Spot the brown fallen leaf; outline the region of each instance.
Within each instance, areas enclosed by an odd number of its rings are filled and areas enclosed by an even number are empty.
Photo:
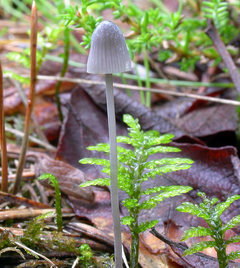
[[[144,130],[154,129],[162,133],[172,133],[176,135],[176,139],[184,136],[193,138],[197,144],[196,136],[201,137],[220,132],[232,131],[236,129],[237,125],[235,118],[235,108],[227,105],[220,105],[216,104],[207,106],[201,109],[197,109],[185,114],[193,102],[188,100],[180,100],[166,104],[163,108],[156,109],[153,111],[140,104],[140,103],[131,99],[120,91],[116,91],[116,108],[118,117],[117,128],[117,135],[127,135],[127,127],[122,122],[122,113],[129,113],[138,118]],[[98,100],[98,104],[102,109],[96,106],[89,96],[78,86],[72,92],[68,115],[62,127],[57,154],[58,158],[64,160],[74,166],[79,168],[77,161],[82,158],[94,155],[85,148],[88,146],[103,142],[108,142],[107,123],[107,117],[103,110],[105,106],[105,91],[102,90],[104,86],[92,87],[86,89],[85,85],[81,85],[90,94],[94,95],[94,101]],[[96,179],[97,173],[95,168],[88,172],[88,166],[82,164],[80,167],[89,176]],[[93,152],[95,157],[103,157],[102,152]],[[221,124],[216,123],[221,121]]]
[[[19,112],[24,114],[25,108],[25,107],[19,94],[17,90],[16,89],[14,90],[11,86],[10,90],[6,89],[7,91],[6,95],[4,98],[4,111],[5,115],[11,115],[11,114]],[[55,89],[57,82],[56,80],[40,80],[36,85],[36,98],[43,96],[51,96],[55,94]],[[63,81],[61,85],[60,90],[60,92],[64,92],[69,91],[74,87],[75,83]],[[28,93],[29,89],[25,89],[24,92],[27,97]],[[65,77],[72,77],[68,72]],[[56,73],[54,74],[57,76],[60,74]]]
[[[191,136],[198,137],[202,137],[215,134],[219,132],[228,131],[234,131],[237,129],[238,123],[236,119],[237,117],[236,107],[224,104],[211,104],[213,105],[208,105],[203,108],[192,111],[181,118],[176,122],[176,125],[181,131],[186,133]]]
[[[36,178],[44,173],[50,173],[57,178],[60,186],[60,190],[68,196],[72,196],[76,198],[83,199],[89,201],[93,201],[93,193],[91,188],[82,188],[78,185],[83,182],[88,180],[88,179],[83,172],[61,161],[55,160],[51,158],[45,154],[39,153],[30,152],[27,154],[27,158],[33,158],[35,162],[35,168]],[[47,180],[40,181],[44,186],[49,187]]]
[[[176,102],[175,108],[169,113],[168,105],[163,105],[155,107],[155,109],[151,109],[146,107],[142,104],[128,96],[125,92],[115,89],[114,91],[116,115],[121,118],[123,114],[131,114],[134,118],[138,118],[141,125],[144,130],[153,129],[158,131],[161,133],[171,133],[175,135],[175,139],[179,138],[185,135],[196,137],[202,137],[212,135],[224,131],[234,131],[238,128],[238,123],[236,119],[236,110],[234,106],[223,104],[215,104],[211,103],[194,111],[185,114],[196,100],[190,100],[186,98],[176,99],[176,101],[172,101],[173,105]],[[106,110],[105,85],[100,85],[82,84],[81,86],[89,95],[93,100],[102,110]],[[103,81],[102,77],[98,75],[80,74],[81,78],[92,80]],[[76,94],[74,98],[78,98]],[[216,123],[221,121],[221,124]]]
[[[74,88],[72,96],[67,119],[62,126],[57,155],[57,159],[64,160],[73,166],[79,168],[89,177],[93,179],[99,176],[98,167],[92,166],[88,172],[90,165],[81,165],[77,162],[82,158],[87,157],[94,157],[103,158],[104,154],[101,152],[95,152],[93,153],[85,148],[91,145],[94,145],[100,142],[108,142],[108,133],[107,118],[105,113],[98,108],[88,95],[88,94],[79,87],[75,89]],[[126,127],[121,123],[117,125],[117,135],[126,135],[127,133]]]
[[[216,197],[221,201],[225,201],[230,195],[240,194],[239,183],[240,175],[236,171],[236,163],[239,163],[240,161],[237,155],[237,151],[235,147],[229,146],[218,148],[210,148],[205,146],[190,144],[181,144],[173,143],[172,145],[181,149],[181,153],[174,154],[170,153],[165,156],[170,157],[179,155],[179,157],[186,157],[192,159],[194,163],[191,168],[185,171],[179,171],[168,174],[171,180],[177,184],[190,186],[194,188],[189,194],[194,200],[197,204],[203,200],[195,194],[199,191],[203,191],[210,197]],[[223,213],[222,219],[225,224],[231,218],[239,214],[240,214],[240,201],[235,201],[228,210]],[[160,157],[160,155],[154,155],[155,159]]]
[[[59,119],[58,112],[56,105],[52,102],[48,101],[41,97],[37,97],[35,100],[34,107],[34,115],[37,122],[43,131],[48,141],[52,141],[58,139],[60,131],[61,125],[61,123]]]

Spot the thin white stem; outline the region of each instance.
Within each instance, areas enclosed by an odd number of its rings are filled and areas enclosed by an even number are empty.
[[[79,261],[80,257],[78,255],[74,262],[71,268],[75,268]]]
[[[115,263],[115,268],[122,268],[122,248],[121,233],[120,216],[119,207],[118,188],[118,184],[117,175],[118,171],[117,166],[117,151],[116,130],[116,126],[115,109],[114,104],[113,85],[113,81],[112,74],[105,74],[106,84],[106,91],[107,103],[108,123],[109,131],[110,153],[110,169],[111,191],[111,201],[112,211],[114,230],[114,241]]]

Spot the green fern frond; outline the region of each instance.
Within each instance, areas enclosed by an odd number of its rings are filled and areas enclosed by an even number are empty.
[[[220,0],[214,0],[210,1],[203,1],[202,8],[203,13],[204,11],[204,16],[207,18],[212,19],[216,28],[217,28],[219,32],[221,32],[225,26],[229,23],[229,19],[228,4],[227,2]]]
[[[190,186],[161,186],[142,190],[142,183],[150,178],[155,178],[155,176],[165,173],[187,169],[191,167],[193,161],[189,159],[176,157],[170,158],[167,157],[156,160],[148,160],[148,157],[154,154],[159,153],[177,152],[182,151],[178,148],[170,146],[162,146],[159,144],[166,144],[172,141],[174,135],[170,134],[161,135],[157,130],[151,130],[144,132],[141,128],[138,119],[134,119],[131,115],[127,114],[123,116],[123,121],[128,125],[128,136],[117,136],[117,143],[131,145],[133,149],[127,149],[119,145],[117,149],[118,159],[118,188],[130,196],[122,201],[123,206],[127,208],[129,215],[122,218],[122,224],[129,226],[132,234],[132,243],[131,248],[134,248],[134,252],[138,252],[139,242],[138,234],[156,225],[158,221],[156,219],[149,222],[143,222],[138,225],[138,219],[140,211],[144,209],[147,210],[154,208],[163,200],[167,198],[177,196],[192,190]],[[104,166],[102,171],[110,176],[110,165],[109,160],[105,159],[91,158],[85,158],[79,161],[81,164],[95,164]],[[101,179],[85,182],[80,185],[82,187],[93,185],[108,185],[109,187],[110,182],[109,178],[105,179]],[[101,143],[94,146],[89,146],[88,150],[94,150],[103,152],[109,156],[109,145]],[[149,198],[141,203],[140,198],[146,195],[151,195]]]

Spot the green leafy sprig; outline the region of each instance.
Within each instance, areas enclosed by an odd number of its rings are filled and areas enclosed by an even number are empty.
[[[85,31],[82,44],[85,48],[89,48],[91,44],[91,37],[93,32],[96,27],[102,20],[101,11],[108,9],[112,9],[112,15],[114,19],[119,19],[130,26],[126,42],[132,59],[134,60],[134,56],[142,54],[143,58],[143,63],[146,70],[146,87],[151,88],[150,77],[150,69],[153,68],[160,76],[165,78],[163,73],[156,65],[151,63],[149,54],[158,50],[158,61],[169,61],[167,63],[178,62],[181,70],[187,72],[191,69],[194,70],[196,63],[203,59],[207,61],[212,61],[215,66],[222,60],[216,49],[212,47],[212,42],[205,32],[207,25],[207,19],[212,18],[219,32],[223,37],[225,43],[229,42],[238,35],[239,31],[234,25],[232,17],[229,24],[230,16],[227,10],[228,4],[223,0],[203,1],[202,8],[203,13],[198,12],[191,17],[184,17],[182,13],[183,7],[183,1],[179,0],[179,7],[177,11],[171,13],[162,5],[144,10],[140,8],[130,0],[126,5],[120,0],[114,0],[110,1],[104,0],[95,0],[91,1],[83,0],[80,6],[69,6],[66,10],[66,14],[59,15],[66,24],[75,24],[76,27],[82,27]],[[149,107],[151,104],[151,96],[150,92],[140,92],[142,103]],[[229,52],[234,55],[234,50]],[[137,86],[141,86],[140,81]]]
[[[229,21],[228,2],[220,0],[213,0],[211,1],[203,1],[202,8],[203,13],[204,11],[204,17],[211,19],[212,19],[215,25],[219,32],[221,32],[221,29],[222,31],[224,26],[225,28]]]
[[[118,136],[117,140],[119,143],[131,145],[133,149],[128,149],[121,146],[117,147],[118,155],[118,185],[119,189],[127,193],[129,197],[122,201],[123,205],[128,209],[129,215],[122,218],[121,220],[124,225],[128,225],[130,229],[132,237],[132,241],[130,259],[130,264],[131,268],[139,267],[138,266],[139,233],[144,231],[156,225],[159,220],[146,221],[139,224],[138,219],[140,211],[145,210],[149,210],[157,206],[157,204],[165,199],[185,193],[193,189],[188,186],[180,186],[178,185],[153,187],[146,190],[142,190],[142,183],[150,178],[155,179],[156,175],[161,175],[172,171],[183,170],[190,168],[193,161],[186,158],[163,158],[156,160],[148,160],[149,156],[158,153],[178,152],[181,150],[172,146],[163,146],[171,141],[174,135],[170,134],[160,135],[158,131],[151,130],[146,132],[142,131],[137,119],[136,120],[130,115],[127,114],[123,116],[123,120],[128,126],[129,136]],[[110,162],[108,159],[90,158],[85,158],[79,161],[83,164],[95,164],[103,166],[102,172],[110,176]],[[110,178],[98,178],[96,180],[85,182],[80,185],[82,187],[93,185],[110,186]],[[108,155],[110,150],[109,144],[101,143],[94,146],[89,146],[88,149],[103,152]],[[139,200],[144,196],[148,197],[144,202]]]
[[[227,240],[224,239],[224,235],[226,231],[232,229],[240,224],[240,214],[234,217],[227,223],[223,225],[221,218],[222,213],[236,200],[240,199],[240,195],[229,196],[225,202],[217,203],[219,198],[213,198],[211,199],[207,198],[205,193],[199,192],[198,196],[202,197],[203,202],[198,205],[189,202],[185,202],[176,208],[176,210],[190,214],[204,219],[208,223],[209,228],[203,227],[204,226],[192,227],[185,231],[181,239],[183,241],[184,241],[192,237],[209,236],[214,240],[201,242],[194,244],[190,247],[184,251],[183,256],[189,255],[203,250],[207,248],[214,247],[217,253],[220,268],[224,268],[228,267],[229,260],[233,260],[240,257],[240,252],[238,251],[232,252],[227,255],[226,250],[227,245],[240,241],[240,236],[236,236],[232,237]]]
[[[56,177],[49,173],[45,173],[38,177],[39,180],[42,180],[49,179],[50,184],[55,188],[55,203],[56,213],[55,222],[57,225],[58,231],[61,232],[62,230],[63,225],[62,220],[61,202],[61,194],[60,187],[58,181]]]

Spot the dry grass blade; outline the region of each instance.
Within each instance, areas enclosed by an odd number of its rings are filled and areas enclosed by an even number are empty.
[[[2,176],[2,181],[1,190],[4,192],[8,192],[8,166],[7,159],[6,140],[5,132],[4,115],[3,95],[3,79],[1,61],[0,63],[0,140],[1,156]]]
[[[134,90],[141,91],[147,91],[166,94],[174,96],[185,97],[196,99],[213,102],[227,104],[231,105],[238,106],[240,105],[240,102],[238,101],[233,100],[214,97],[205,96],[201,95],[188,93],[171,91],[170,90],[158,89],[143,87],[136,86],[132,85],[128,85],[126,86],[125,84],[113,83],[114,88],[119,88],[126,89],[126,87],[129,89]],[[99,81],[76,78],[71,78],[63,77],[51,76],[39,75],[38,74],[37,79],[42,80],[51,80],[68,81],[74,83],[78,83],[98,85],[103,85],[106,83],[103,81]]]
[[[34,0],[32,5],[31,22],[31,29],[30,44],[31,56],[30,54],[31,62],[30,84],[28,99],[26,114],[25,121],[24,133],[24,137],[22,143],[21,154],[20,152],[19,162],[16,175],[16,180],[14,184],[13,193],[15,194],[18,192],[21,180],[21,178],[25,162],[27,147],[28,143],[28,139],[30,127],[30,123],[31,115],[33,108],[34,96],[36,80],[36,76],[37,72],[36,67],[36,61],[37,39],[37,11],[35,2]]]
[[[25,251],[29,253],[34,256],[37,256],[42,258],[46,261],[51,265],[51,267],[57,268],[57,266],[49,259],[43,255],[33,250],[21,243],[16,241],[13,242],[19,247],[25,249]]]

